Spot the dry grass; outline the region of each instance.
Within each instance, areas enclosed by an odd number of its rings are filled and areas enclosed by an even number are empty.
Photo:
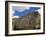
[[[17,30],[15,29],[20,30],[24,30],[33,29],[39,29],[40,27],[40,15],[37,11],[36,13],[29,14],[25,16],[21,17],[18,19],[14,18],[12,19],[13,21],[12,20],[13,30]],[[36,28],[37,24],[39,26]]]

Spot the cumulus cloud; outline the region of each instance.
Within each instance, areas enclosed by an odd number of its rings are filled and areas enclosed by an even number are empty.
[[[41,11],[41,9],[36,10],[40,13]]]
[[[11,18],[21,18],[18,16],[14,16]]]
[[[12,13],[13,14],[16,12],[13,10]]]
[[[13,10],[16,10],[20,12],[24,11],[25,9],[29,9],[29,7],[17,6],[13,7]]]
[[[29,10],[29,7],[26,7],[27,10]]]

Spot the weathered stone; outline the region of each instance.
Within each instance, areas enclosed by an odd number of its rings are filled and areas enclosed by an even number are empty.
[[[40,29],[40,14],[37,12],[33,12],[35,13],[28,14],[25,16],[20,17],[19,19],[13,18],[13,22],[14,20],[13,25],[13,29],[26,29],[24,30],[29,29],[35,29],[33,28],[38,29],[36,27],[38,24]]]

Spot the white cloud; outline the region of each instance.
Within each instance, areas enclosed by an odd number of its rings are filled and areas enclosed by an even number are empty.
[[[20,9],[16,11],[22,12],[26,9],[24,8]]]
[[[21,18],[18,16],[14,16],[11,18]]]
[[[41,10],[40,9],[37,10],[40,14]]]
[[[16,12],[13,10],[12,13],[13,14]]]
[[[13,7],[13,10],[18,10],[16,11],[22,12],[26,9],[29,9],[29,7],[23,7],[21,6],[17,7],[19,6],[15,7],[17,6]]]
[[[18,9],[19,12],[23,12],[26,8],[28,11],[29,7],[26,7]]]
[[[30,7],[25,8],[28,10],[29,8]]]

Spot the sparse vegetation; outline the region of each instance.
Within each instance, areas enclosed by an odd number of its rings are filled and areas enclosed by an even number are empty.
[[[37,12],[33,12],[35,13],[28,14],[25,16],[23,16],[17,19],[18,18],[12,18],[12,20],[13,30],[22,30],[26,29],[24,30],[28,29],[26,30],[31,29],[40,29],[40,14]],[[39,26],[36,28],[36,27],[38,24]]]

